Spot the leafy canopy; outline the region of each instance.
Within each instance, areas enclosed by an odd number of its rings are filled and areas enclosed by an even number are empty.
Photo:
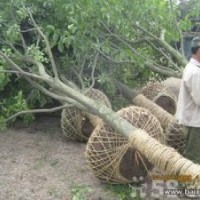
[[[190,16],[193,16],[199,12],[193,9],[192,13],[184,11],[183,15],[177,4],[172,1],[160,0],[139,0],[132,1],[110,0],[105,1],[93,0],[22,0],[2,0],[0,6],[0,49],[16,62],[24,70],[37,73],[37,69],[34,64],[27,64],[27,59],[31,59],[35,62],[40,62],[44,64],[48,73],[52,74],[49,60],[43,39],[37,32],[30,19],[29,11],[31,13],[36,23],[46,35],[58,69],[59,73],[69,80],[73,81],[80,87],[88,87],[92,84],[104,90],[114,104],[114,108],[117,109],[122,105],[122,100],[116,97],[116,92],[111,82],[109,77],[113,77],[133,86],[138,86],[153,78],[163,78],[167,75],[180,73],[184,58],[180,54],[176,46],[170,45],[181,40],[180,32],[190,30],[192,26],[192,22],[190,22]],[[45,96],[37,90],[26,84],[20,76],[17,76],[13,73],[9,74],[4,70],[11,70],[10,66],[1,58],[0,65],[0,93],[2,100],[0,105],[1,121],[16,112],[30,108],[44,107],[47,103],[52,103],[51,99]],[[23,118],[30,121],[30,115]],[[196,5],[199,5],[198,1],[195,1]]]

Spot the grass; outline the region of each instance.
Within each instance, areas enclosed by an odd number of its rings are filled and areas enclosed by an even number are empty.
[[[115,184],[117,185],[109,185],[107,186],[107,190],[109,190],[113,195],[113,196],[117,197],[118,200],[128,200],[132,199],[137,200],[144,200],[140,197],[140,193],[139,190],[136,185],[134,186],[135,185],[119,184],[121,185]]]
[[[81,185],[76,185],[71,188],[72,200],[87,200],[87,197],[88,193],[92,192],[92,190],[89,186]]]

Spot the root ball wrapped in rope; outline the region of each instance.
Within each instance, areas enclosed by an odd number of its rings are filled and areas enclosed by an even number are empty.
[[[141,93],[147,98],[153,101],[158,105],[171,114],[174,115],[176,111],[177,103],[177,97],[172,88],[170,87],[169,87],[162,82],[149,82],[148,84],[141,89]]]
[[[185,147],[186,137],[188,129],[184,126],[178,123],[178,121],[174,119],[174,120],[171,121],[165,131],[166,133],[166,143],[170,146],[176,149],[179,153],[183,153],[184,147]]]
[[[158,105],[168,112],[173,115],[175,115],[177,106],[177,98],[175,94],[171,88],[166,88],[168,87],[164,88],[163,89],[163,90],[158,93],[157,96],[154,97],[153,101]]]
[[[101,121],[101,123],[96,127],[88,141],[86,149],[86,158],[93,173],[97,177],[103,181],[111,183],[129,183],[134,182],[134,178],[138,179],[137,178],[141,176],[146,176],[148,172],[153,166],[138,150],[133,148],[129,143],[126,137],[118,133],[108,124]],[[118,114],[127,120],[131,123],[136,127],[145,130],[148,134],[157,139],[164,144],[165,138],[160,123],[149,111],[143,108],[134,106],[131,106],[118,111]]]
[[[65,109],[64,109],[61,114],[61,127],[63,131],[64,136],[73,140],[75,140],[85,142],[87,141],[96,125],[98,124],[100,120],[98,117],[91,114],[78,109],[74,107],[69,107]],[[105,94],[99,90],[93,88],[87,91],[86,89],[85,95],[95,100],[105,104],[106,105],[111,108],[111,104],[109,100]]]
[[[147,98],[151,100],[153,100],[158,94],[160,92],[163,90],[164,86],[163,84],[157,81],[155,82],[150,82],[146,84],[146,85],[141,88],[140,92]]]
[[[180,90],[181,80],[180,78],[170,77],[166,79],[167,80],[162,81],[162,84],[167,87],[172,89],[172,90],[178,99],[179,92]]]

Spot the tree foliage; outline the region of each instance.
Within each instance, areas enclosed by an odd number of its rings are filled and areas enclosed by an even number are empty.
[[[167,76],[180,76],[186,60],[182,54],[182,50],[177,48],[173,44],[181,40],[181,33],[190,29],[189,16],[194,15],[197,11],[179,16],[181,12],[178,7],[173,1],[157,0],[145,0],[141,3],[139,0],[131,1],[109,0],[110,1],[82,0],[37,0],[33,1],[29,0],[2,0],[0,7],[1,12],[0,19],[0,47],[1,51],[24,70],[31,73],[38,73],[38,62],[43,64],[46,70],[50,75],[54,74],[51,66],[53,57],[59,75],[66,81],[75,83],[79,88],[83,89],[89,87],[101,87],[114,103],[114,108],[117,109],[122,105],[122,100],[116,97],[116,90],[109,77],[113,77],[133,86],[138,86],[153,78],[163,78]],[[0,65],[0,69],[1,115],[2,120],[15,113],[21,110],[46,107],[44,106],[53,101],[37,89],[33,89],[32,86],[26,84],[26,80],[22,79],[20,73],[11,72],[12,68],[10,63],[6,62],[5,59],[1,59]],[[36,23],[48,41],[52,56],[49,53],[44,38],[38,32],[34,23]],[[45,87],[45,83],[39,81],[39,84]],[[194,2],[198,5],[198,0]],[[30,12],[34,20],[31,19]],[[10,70],[8,74],[6,70]],[[31,119],[30,115],[27,119]]]

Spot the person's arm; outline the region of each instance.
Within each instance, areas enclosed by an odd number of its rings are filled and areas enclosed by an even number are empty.
[[[187,85],[191,95],[196,105],[200,107],[200,74],[193,74],[189,79],[186,84]]]

